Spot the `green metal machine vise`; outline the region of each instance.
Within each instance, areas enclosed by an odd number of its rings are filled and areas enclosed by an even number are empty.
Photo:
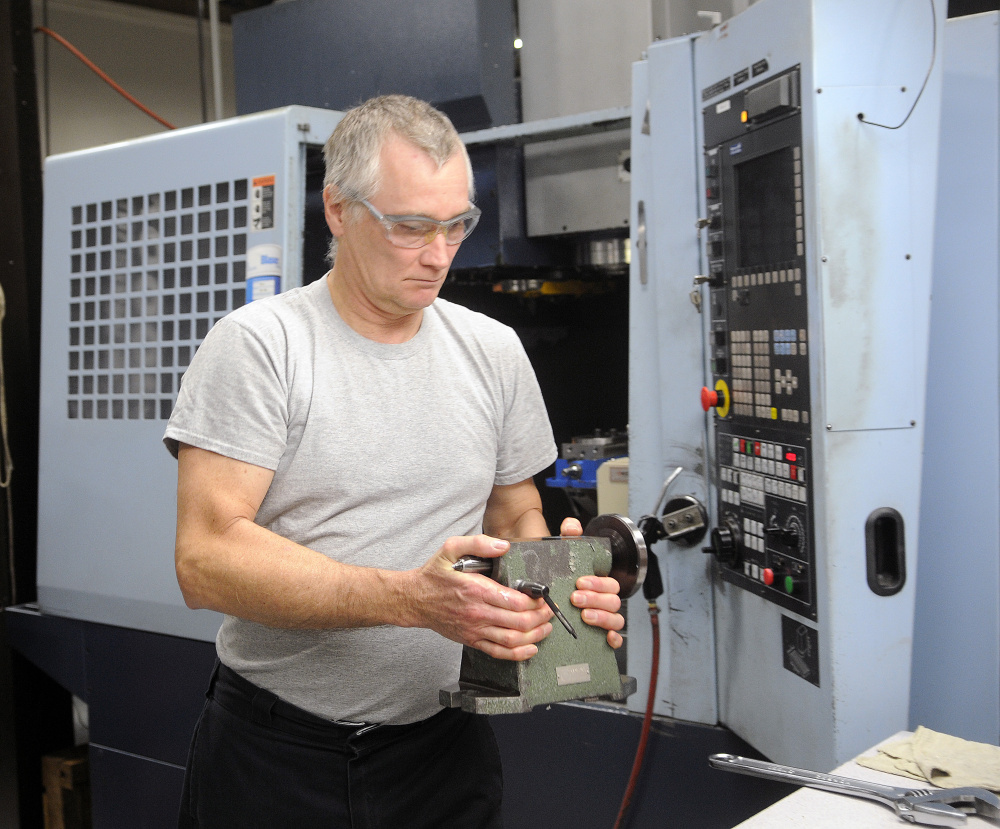
[[[629,519],[618,515],[602,515],[591,520],[581,537],[556,537],[512,541],[508,553],[497,559],[466,559],[474,566],[465,569],[487,575],[503,585],[526,592],[525,585],[548,588],[548,600],[559,607],[573,633],[553,620],[553,632],[538,644],[538,653],[527,661],[517,662],[496,659],[475,648],[464,647],[459,684],[440,690],[440,704],[479,714],[524,713],[539,705],[577,699],[604,699],[621,701],[636,691],[636,679],[620,674],[614,651],[606,641],[606,631],[583,623],[580,611],[569,602],[579,576],[592,575],[614,577],[619,583],[622,600],[632,595],[641,587],[647,567],[647,550],[642,536]]]

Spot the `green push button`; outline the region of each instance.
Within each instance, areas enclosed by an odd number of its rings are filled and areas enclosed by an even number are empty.
[[[786,575],[783,583],[784,585],[785,592],[790,595],[793,594],[795,587],[795,583],[793,577],[790,575]]]

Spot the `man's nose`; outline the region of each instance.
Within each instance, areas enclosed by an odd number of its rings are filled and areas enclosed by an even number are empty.
[[[445,236],[443,232],[437,232],[431,242],[424,246],[422,259],[426,263],[438,267],[445,267],[449,265],[452,256],[452,252],[446,242]],[[452,246],[454,249],[458,246]]]

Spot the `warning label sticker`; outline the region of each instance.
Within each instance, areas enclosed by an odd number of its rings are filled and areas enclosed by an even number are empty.
[[[257,177],[252,180],[251,207],[251,230],[259,231],[272,228],[274,224],[274,198],[275,174]]]

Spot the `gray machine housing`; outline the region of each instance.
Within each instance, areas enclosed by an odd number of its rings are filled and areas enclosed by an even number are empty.
[[[710,507],[713,557],[667,543],[664,562],[670,637],[661,668],[658,713],[696,722],[723,723],[775,761],[826,770],[909,725],[908,716],[940,97],[940,40],[945,10],[896,0],[876,2],[764,0],[702,36],[653,44],[633,75],[633,187],[630,350],[630,513],[648,512],[672,469],[684,467],[671,492],[692,495]],[[698,402],[702,385],[720,396],[706,416]],[[629,653],[645,653],[642,627],[633,632]],[[768,236],[777,226],[788,234],[777,241]],[[644,683],[642,667],[629,668]]]
[[[161,439],[185,366],[213,322],[247,300],[248,281],[263,262],[268,288],[286,289],[302,284],[308,198],[315,199],[323,177],[318,151],[341,116],[333,111],[290,107],[51,158],[46,161],[42,305],[38,557],[38,600],[44,613],[211,641],[222,619],[216,612],[187,610],[177,585],[173,561],[176,506],[176,466]],[[308,278],[316,279],[324,272],[322,240],[304,268]]]
[[[998,296],[1000,205],[998,110],[1000,106],[1000,14],[993,12],[948,20],[944,34],[942,109],[924,455],[920,524],[920,570],[917,582],[910,723],[992,745],[1000,742],[1000,502],[1000,403],[995,393],[976,395],[971,410],[956,405],[972,388],[992,387],[1000,355],[1000,300]]]

